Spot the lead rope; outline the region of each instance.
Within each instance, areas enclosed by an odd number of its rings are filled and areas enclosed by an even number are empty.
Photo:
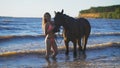
[[[61,44],[62,42],[62,38],[59,42],[56,35],[56,38],[55,39],[58,44]],[[63,37],[60,35],[60,32],[58,32],[58,36],[59,36]],[[63,35],[63,30],[62,33]]]

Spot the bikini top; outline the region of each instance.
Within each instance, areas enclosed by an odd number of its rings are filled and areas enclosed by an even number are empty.
[[[50,24],[48,27],[48,29],[49,31],[53,29],[53,26]]]

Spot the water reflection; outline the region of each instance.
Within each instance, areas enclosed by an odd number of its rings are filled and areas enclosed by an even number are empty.
[[[68,67],[68,68],[72,66],[70,65],[75,65],[77,64],[75,63],[80,64],[76,66],[83,65],[85,65],[83,64],[87,61],[85,61],[87,57],[86,53],[82,53],[77,56],[75,57],[77,58],[72,57],[72,55],[67,55],[63,56],[62,54],[62,56],[58,56],[57,59],[53,59],[53,58],[46,59],[47,64],[46,67],[47,68],[51,68],[64,67]],[[62,57],[62,58],[61,59],[61,57]]]
[[[50,59],[46,59],[47,63],[47,68],[52,68],[50,67],[54,68],[58,67],[57,60],[57,58],[48,58]]]

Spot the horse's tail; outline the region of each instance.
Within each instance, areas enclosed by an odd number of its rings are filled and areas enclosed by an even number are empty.
[[[88,20],[84,18],[79,18],[77,19],[79,22],[81,26],[82,24],[82,26],[84,30],[82,30],[83,32],[82,42],[83,44],[81,45],[84,45],[83,51],[84,50],[85,52],[86,48],[87,41],[91,31],[91,26]]]

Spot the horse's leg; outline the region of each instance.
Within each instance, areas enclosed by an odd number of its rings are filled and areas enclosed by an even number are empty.
[[[88,36],[84,36],[83,38],[83,42],[84,48],[83,49],[83,53],[85,53],[86,49],[87,39],[88,41]]]
[[[68,55],[69,53],[69,44],[68,46],[69,41],[68,40],[64,40],[66,48],[66,50],[65,54]]]
[[[72,41],[73,43],[74,50],[73,55],[75,59],[77,55],[77,53],[76,49],[77,51],[76,46],[76,40]]]
[[[78,42],[79,48],[78,46],[79,54],[80,54],[82,50],[81,41],[81,39],[79,39]]]

